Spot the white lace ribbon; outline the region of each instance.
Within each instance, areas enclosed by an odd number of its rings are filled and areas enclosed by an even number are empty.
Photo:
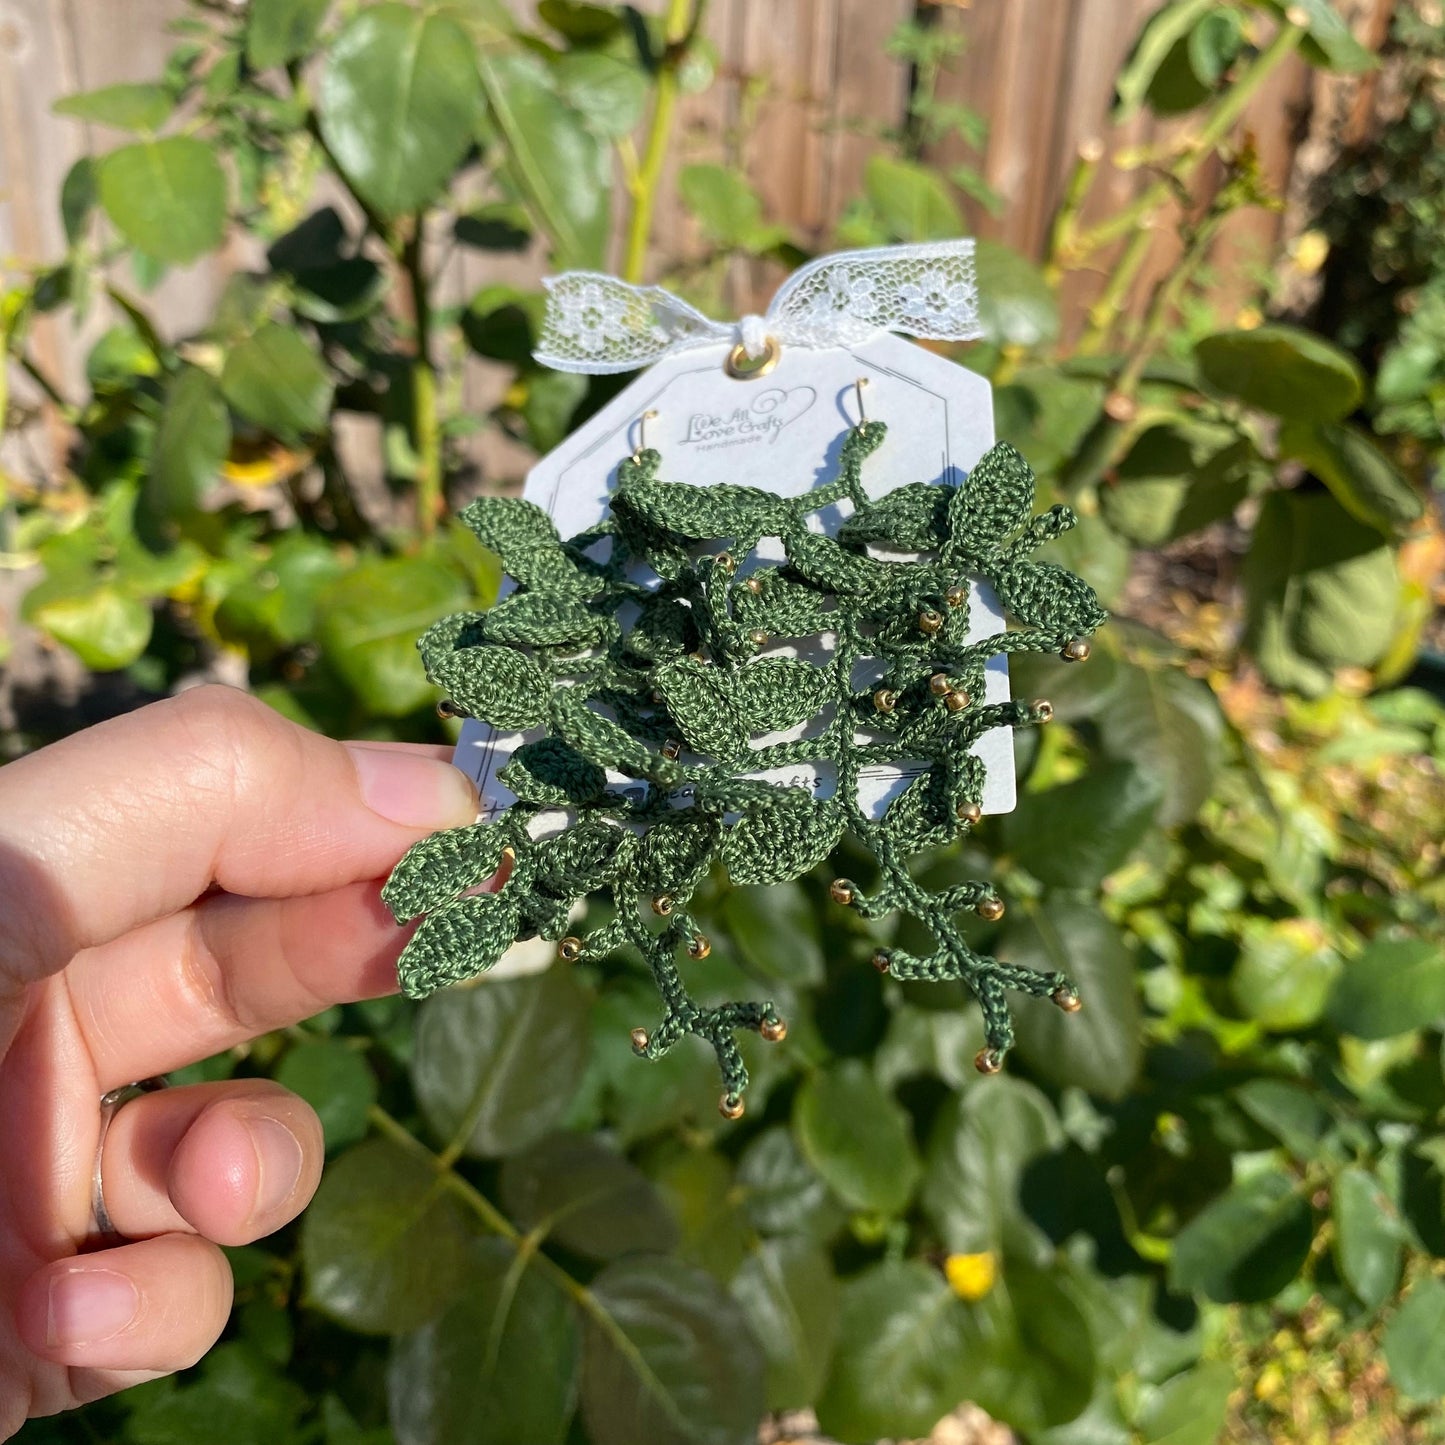
[[[933,340],[964,340],[980,336],[973,240],[961,240],[841,252],[815,259],[797,271],[780,288],[763,316],[750,315],[733,324],[713,320],[659,286],[636,286],[599,272],[570,272],[544,280],[549,295],[536,361],[553,369],[596,374],[631,371],[682,351],[723,343],[739,345],[750,359],[763,356],[770,338],[781,345],[821,349],[857,344],[882,332],[895,331]]]

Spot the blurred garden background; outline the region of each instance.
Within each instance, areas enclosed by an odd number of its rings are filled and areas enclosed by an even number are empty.
[[[195,1370],[21,1432],[21,1440],[162,1445],[689,1445],[929,1439],[953,1445],[1387,1445],[1445,1440],[1445,882],[1445,543],[1436,481],[1445,435],[1445,14],[1437,0],[667,0],[642,7],[522,0],[0,0],[0,757],[205,678],[245,685],[290,717],[339,737],[445,738],[412,644],[436,618],[493,596],[498,564],[450,514],[482,490],[504,492],[627,380],[549,373],[531,361],[545,272],[584,265],[665,284],[722,318],[760,306],[791,268],[834,248],[977,234],[986,338],[948,353],[993,380],[997,428],[1083,521],[1048,550],[1092,582],[1116,615],[1087,664],[1016,663],[1015,692],[1054,700],[1056,725],[1020,738],[1021,806],[921,864],[930,882],[992,877],[1011,908],[972,937],[1002,957],[1075,975],[1088,1005],[1078,1017],[1020,1005],[1020,1042],[1001,1078],[973,1073],[982,1028],[962,985],[899,984],[868,965],[891,931],[826,904],[833,870],[867,881],[866,858],[779,889],[705,889],[712,955],[691,980],[701,1001],[769,993],[791,1025],[786,1044],[753,1047],[747,1117],[722,1121],[708,1049],[637,1062],[627,1037],[657,1006],[639,962],[571,966],[527,945],[472,988],[339,1009],[188,1073],[271,1075],[317,1105],[333,1157],[316,1203],[298,1228],[232,1254],[239,1302],[227,1340]]]

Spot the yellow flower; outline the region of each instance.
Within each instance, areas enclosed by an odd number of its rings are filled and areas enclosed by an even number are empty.
[[[992,1252],[966,1254],[956,1253],[948,1256],[944,1264],[945,1275],[951,1288],[960,1298],[971,1302],[981,1300],[991,1291],[997,1276],[996,1258]]]
[[[1239,330],[1254,330],[1263,323],[1263,316],[1260,310],[1254,306],[1246,306],[1236,315],[1235,324]]]
[[[1329,254],[1329,243],[1325,235],[1316,229],[1302,233],[1290,246],[1290,253],[1295,266],[1303,275],[1310,276],[1318,272]]]

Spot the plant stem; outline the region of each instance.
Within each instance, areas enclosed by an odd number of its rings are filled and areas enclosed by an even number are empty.
[[[664,20],[664,50],[658,62],[654,101],[642,158],[629,185],[633,202],[625,244],[622,278],[635,284],[643,279],[651,222],[671,134],[678,90],[678,70],[699,27],[706,0],[699,0],[690,23],[688,19],[688,0],[669,0]]]
[[[1075,238],[1073,252],[1080,260],[1135,228],[1144,216],[1168,202],[1210,155],[1238,121],[1254,97],[1277,68],[1296,51],[1307,30],[1303,27],[1287,23],[1227,92],[1187,152],[1178,159],[1166,175],[1123,210]]]
[[[417,455],[417,502],[419,527],[424,536],[432,535],[443,507],[443,477],[440,430],[437,409],[437,378],[431,351],[431,315],[430,284],[423,261],[424,231],[422,216],[418,213],[402,251],[401,260],[407,280],[415,328],[416,348],[412,371],[413,440]]]

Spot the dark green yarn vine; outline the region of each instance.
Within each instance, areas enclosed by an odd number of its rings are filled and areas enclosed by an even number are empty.
[[[630,944],[645,957],[663,1000],[661,1022],[633,1033],[636,1052],[657,1059],[688,1033],[714,1047],[724,1079],[723,1113],[736,1117],[748,1078],[734,1033],[747,1028],[777,1040],[786,1030],[770,1002],[697,1006],[678,967],[710,951],[687,906],[716,858],[736,885],[791,881],[820,864],[847,833],[877,858],[880,881],[871,893],[838,879],[832,897],[870,919],[902,909],[925,925],[936,946],[926,957],[880,949],[873,962],[898,979],[965,980],[982,1006],[986,1043],[978,1067],[994,1071],[1013,1040],[1007,990],[1049,997],[1071,1010],[1079,999],[1065,974],[1033,972],[973,951],[955,921],[966,908],[997,918],[1003,905],[989,882],[968,882],[931,894],[909,874],[910,857],[963,835],[978,820],[985,768],[970,749],[987,729],[1047,722],[1047,703],[983,703],[986,661],[999,653],[1055,651],[1076,660],[1106,615],[1083,580],[1029,554],[1075,524],[1064,506],[1033,517],[1033,477],[1021,455],[999,443],[957,487],[907,483],[870,502],[861,482],[863,461],[884,441],[886,425],[871,421],[847,435],[836,481],[795,499],[740,485],[697,487],[659,480],[660,454],[649,449],[621,465],[608,520],[565,543],[544,511],[527,501],[481,498],[461,516],[499,558],[518,588],[487,612],[457,614],[434,625],[418,643],[429,676],[461,711],[505,729],[539,730],[499,774],[519,800],[500,820],[437,834],[409,850],[382,893],[399,922],[426,915],[398,963],[403,990],[413,998],[487,970],[516,939],[557,939],[564,960],[597,960]],[[919,772],[876,821],[858,806],[860,770],[882,764]],[[987,579],[1015,626],[969,644],[970,578]],[[831,797],[743,775],[812,762],[837,770]],[[838,640],[825,664],[764,655],[774,642],[807,639],[826,630]],[[614,900],[611,921],[580,937],[568,933],[571,906],[598,893]],[[852,507],[835,540],[807,528],[807,516],[842,501]],[[787,564],[739,569],[762,537],[780,539]],[[530,822],[565,809],[565,827],[534,838]],[[762,747],[752,739],[808,723],[804,736]],[[471,892],[507,863],[511,867],[497,892]]]

